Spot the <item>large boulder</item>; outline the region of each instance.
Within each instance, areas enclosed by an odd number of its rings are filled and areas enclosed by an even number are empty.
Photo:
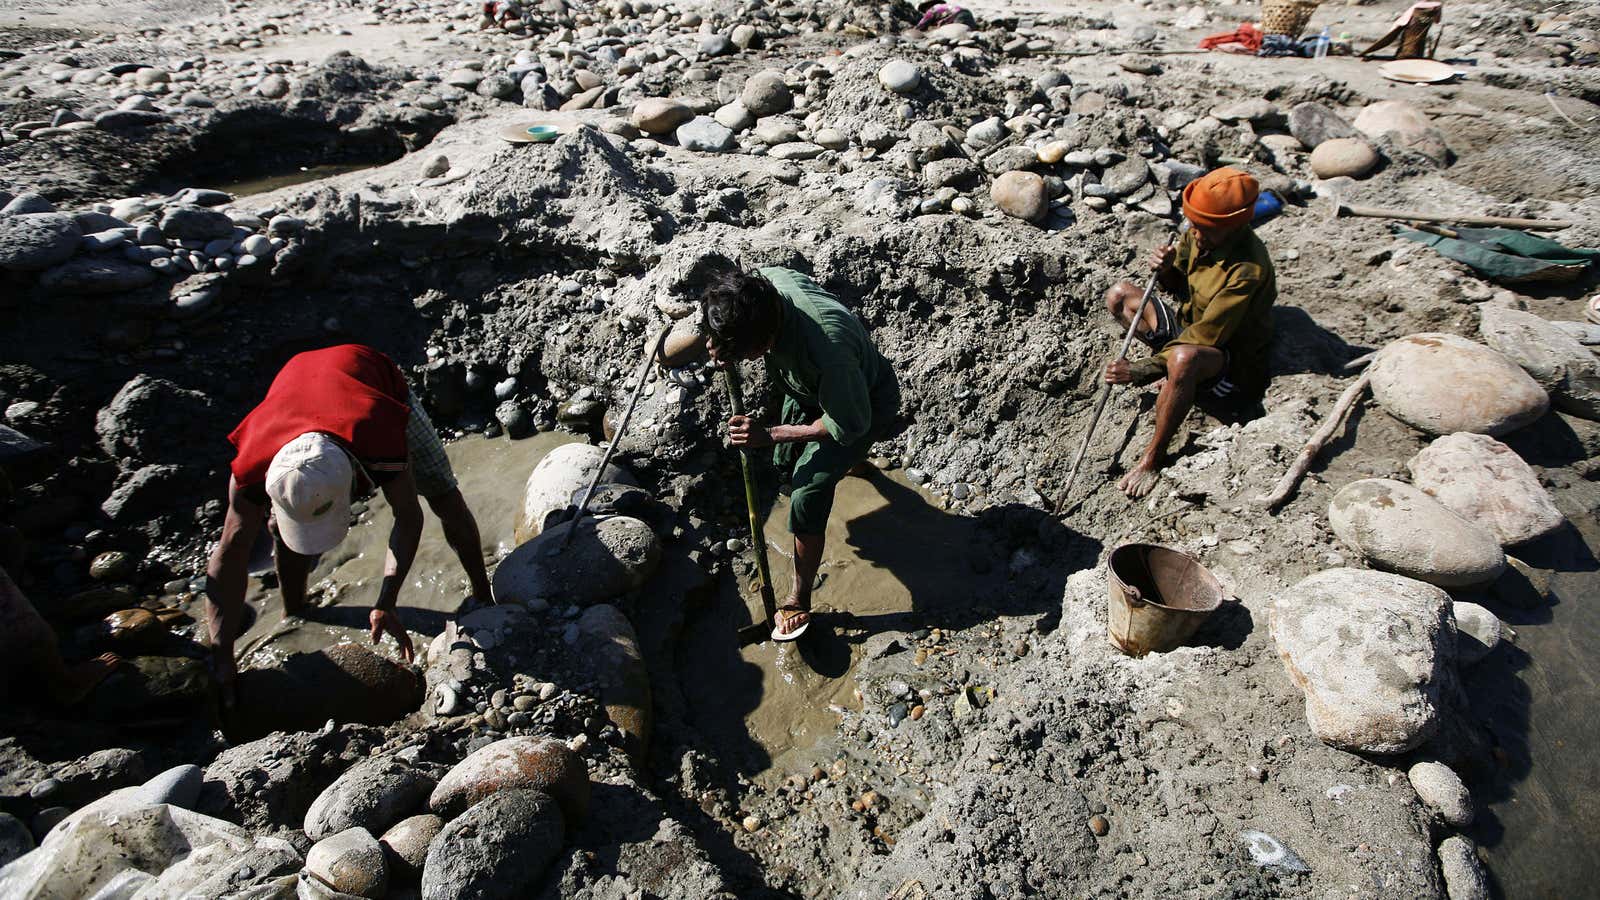
[[[1361,133],[1330,107],[1317,102],[1302,102],[1290,109],[1288,117],[1289,132],[1306,147],[1313,150],[1329,140],[1353,138],[1359,137]]]
[[[276,732],[259,740],[226,748],[205,768],[195,809],[202,813],[240,823],[257,832],[301,827],[314,800],[356,761],[370,755],[383,736],[375,729],[358,726],[347,726],[326,730]]]
[[[1402,147],[1418,152],[1440,165],[1448,165],[1453,157],[1441,131],[1430,124],[1425,114],[1407,102],[1398,100],[1383,100],[1365,107],[1358,115],[1354,123],[1357,129],[1375,140],[1386,136]]]
[[[1329,506],[1330,525],[1341,540],[1362,554],[1370,565],[1443,587],[1463,587],[1485,584],[1497,578],[1505,567],[1505,557],[1492,532],[1462,517],[1416,487],[1389,479],[1364,479],[1345,486],[1334,497]]]
[[[77,251],[82,237],[82,231],[72,216],[54,212],[41,212],[0,217],[0,269],[16,271],[29,271],[45,269],[67,260]]]
[[[643,766],[652,726],[652,703],[649,676],[635,630],[619,608],[603,604],[587,609],[578,621],[580,652],[601,684],[601,699],[611,720],[624,734],[627,750],[637,766]]]
[[[214,403],[203,393],[181,387],[168,380],[140,373],[124,384],[105,407],[96,413],[95,428],[101,450],[124,470],[132,470],[146,463],[181,464],[192,460],[195,448],[193,430],[216,418]]]
[[[316,652],[293,654],[277,666],[241,672],[235,681],[235,705],[223,713],[223,731],[232,741],[248,741],[275,731],[298,731],[318,729],[330,719],[338,723],[388,724],[417,709],[421,700],[421,682],[411,670],[356,643],[340,643]]]
[[[570,521],[554,527],[518,547],[499,564],[492,577],[495,596],[502,602],[561,601],[586,605],[612,599],[642,586],[658,565],[660,554],[658,539],[646,523],[628,516],[584,517],[569,543],[565,538],[575,527]]]
[[[485,798],[502,791],[534,789],[555,798],[568,822],[575,828],[587,817],[590,799],[590,786],[585,762],[563,742],[549,738],[522,736],[496,741],[472,753],[451,769],[439,782],[429,799],[429,808],[446,819],[455,817]]]
[[[1509,447],[1490,436],[1464,432],[1439,437],[1406,463],[1415,486],[1467,520],[1489,530],[1504,547],[1540,538],[1561,528],[1565,520],[1530,466]]]
[[[1312,731],[1328,745],[1354,752],[1388,754],[1407,752],[1427,740],[1438,729],[1442,695],[1455,654],[1455,628],[1450,616],[1449,595],[1437,587],[1397,575],[1339,567],[1306,578],[1274,598],[1269,617],[1271,633],[1289,676],[1305,693],[1307,718]]]
[[[1499,436],[1536,421],[1548,410],[1549,396],[1526,372],[1505,356],[1489,348],[1456,335],[1441,333],[1418,333],[1396,340],[1380,350],[1369,368],[1374,397],[1393,417],[1434,436],[1466,431]]]
[[[420,808],[437,783],[434,778],[403,761],[392,757],[374,757],[358,762],[327,787],[312,804],[305,817],[303,829],[309,839],[319,840],[352,828],[363,828],[374,834],[379,834]]]
[[[185,657],[141,656],[126,659],[92,691],[86,703],[86,711],[92,718],[109,721],[134,721],[169,718],[188,719],[208,707],[211,701],[212,681],[209,668],[204,661]]]
[[[552,518],[576,504],[599,467],[605,452],[603,448],[583,443],[574,443],[558,447],[547,453],[533,469],[524,486],[523,503],[516,516],[514,538],[519,545],[539,535],[552,522]],[[600,481],[632,485],[638,484],[633,476],[621,467],[608,463]]]
[[[542,790],[510,789],[493,794],[447,825],[430,846],[422,874],[421,891],[422,900],[508,900],[538,895],[542,878],[561,851],[567,833],[557,803]]]
[[[1555,406],[1574,415],[1590,419],[1600,419],[1600,362],[1591,350],[1558,324],[1529,313],[1499,306],[1483,306],[1481,310],[1480,331],[1486,344],[1514,361],[1550,393]]]

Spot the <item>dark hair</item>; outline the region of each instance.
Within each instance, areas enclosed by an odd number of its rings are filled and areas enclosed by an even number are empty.
[[[759,274],[744,271],[725,256],[710,254],[695,262],[688,277],[698,288],[706,331],[721,353],[734,358],[743,358],[764,345],[776,332],[780,321],[780,299],[775,288]]]

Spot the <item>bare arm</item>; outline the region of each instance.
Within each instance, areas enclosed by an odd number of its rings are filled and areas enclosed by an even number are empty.
[[[384,575],[378,598],[369,616],[373,644],[377,644],[385,632],[394,637],[406,662],[414,660],[414,652],[410,638],[395,612],[400,592],[414,560],[420,540],[424,519],[412,472],[408,468],[383,487],[383,491],[394,515],[386,559]]]
[[[735,447],[750,448],[769,446],[773,444],[819,441],[831,437],[821,418],[808,425],[779,425],[766,428],[747,416],[732,416],[728,423],[730,444]]]
[[[394,520],[389,539],[383,580],[375,609],[392,610],[397,606],[399,594],[415,558],[423,528],[424,518],[412,473],[408,468],[383,486],[383,493],[393,512]]]
[[[205,593],[207,597],[208,635],[213,654],[213,664],[219,681],[226,688],[235,670],[233,645],[237,635],[248,577],[249,556],[265,519],[266,509],[247,498],[238,483],[230,477],[228,504],[220,540],[214,549],[207,566]]]

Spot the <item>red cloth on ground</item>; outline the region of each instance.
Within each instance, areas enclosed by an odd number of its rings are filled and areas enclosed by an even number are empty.
[[[409,389],[398,366],[382,353],[364,345],[347,344],[294,355],[274,379],[265,398],[227,438],[238,450],[230,468],[240,486],[263,484],[271,460],[286,443],[307,432],[320,432],[337,439],[361,462],[385,462],[404,467],[407,456],[405,432],[409,414]]]
[[[1203,38],[1199,43],[1200,49],[1215,49],[1224,44],[1237,43],[1249,52],[1253,53],[1259,50],[1264,40],[1264,34],[1258,26],[1252,23],[1245,23],[1234,31],[1216,34]]]

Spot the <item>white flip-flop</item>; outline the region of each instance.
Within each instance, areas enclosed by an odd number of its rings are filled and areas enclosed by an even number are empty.
[[[1588,300],[1586,306],[1586,318],[1592,322],[1600,325],[1600,294],[1598,294]]]
[[[811,623],[811,610],[798,610],[807,614],[807,621],[795,630],[785,633],[781,632],[779,625],[775,620],[771,634],[771,640],[779,643],[796,641],[807,631]],[[793,612],[796,610],[780,608],[778,612]]]

